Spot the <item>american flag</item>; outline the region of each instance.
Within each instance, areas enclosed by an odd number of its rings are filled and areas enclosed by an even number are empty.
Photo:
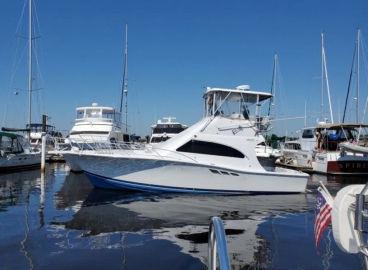
[[[331,214],[332,208],[329,202],[328,203],[323,195],[323,191],[319,189],[318,190],[316,206],[316,215],[314,228],[315,242],[316,246],[318,246],[320,240],[322,235],[325,230],[331,223]]]

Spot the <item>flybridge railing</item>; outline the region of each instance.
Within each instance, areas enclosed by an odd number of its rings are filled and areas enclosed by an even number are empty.
[[[120,121],[116,120],[112,119],[113,118],[96,117],[90,117],[85,118],[79,118],[75,119],[75,123],[84,122],[99,122],[116,123],[114,122],[118,123]]]
[[[198,163],[196,159],[189,156],[183,153],[172,150],[157,147],[157,143],[154,147],[151,145],[143,143],[129,142],[113,142],[97,141],[92,139],[81,138],[80,142],[72,142],[71,146],[78,149],[82,154],[86,151],[92,151],[99,154],[122,154],[130,156],[139,157],[155,157],[161,160],[175,160],[183,162]],[[143,150],[145,151],[136,152],[133,150]],[[131,150],[129,151],[123,151],[125,150]]]

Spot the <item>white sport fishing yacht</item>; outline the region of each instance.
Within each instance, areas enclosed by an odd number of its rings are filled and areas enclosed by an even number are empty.
[[[164,118],[158,120],[157,123],[151,126],[152,130],[151,138],[150,139],[150,143],[157,143],[165,141],[173,137],[187,128],[187,126],[177,122],[175,117],[162,117]]]
[[[39,167],[41,162],[41,156],[40,152],[33,152],[27,140],[23,136],[12,133],[6,132],[0,132],[0,172],[18,171],[21,170]]]
[[[129,135],[124,133],[121,126],[121,114],[112,107],[98,106],[98,103],[92,103],[92,106],[82,107],[78,107],[76,110],[76,116],[75,123],[70,132],[69,139],[72,144],[77,144],[105,142],[129,142]]]
[[[259,102],[269,98],[269,93],[248,90],[249,88],[240,87],[236,89],[207,88],[204,97],[206,114],[204,118],[171,139],[157,145],[144,145],[139,148],[121,149],[116,144],[108,152],[105,148],[92,150],[73,150],[64,153],[65,159],[77,163],[96,187],[114,189],[127,189],[144,191],[230,194],[259,193],[297,193],[305,191],[308,175],[303,173],[277,167],[274,171],[268,171],[259,163],[255,151],[255,147],[261,140],[258,127],[262,123],[259,114]],[[248,106],[256,106],[256,113],[254,117],[249,114]]]

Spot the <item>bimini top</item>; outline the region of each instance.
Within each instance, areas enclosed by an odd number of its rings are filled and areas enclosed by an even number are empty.
[[[216,95],[220,95],[221,99],[223,100],[225,99],[233,101],[243,101],[241,100],[248,102],[253,103],[257,102],[257,95],[258,97],[258,102],[263,101],[272,97],[272,94],[266,92],[254,91],[250,90],[250,89],[249,85],[242,85],[235,88],[236,89],[219,88],[215,88],[207,87],[203,97],[206,99],[206,98],[212,94],[216,93]]]
[[[17,135],[12,133],[5,132],[1,132],[0,130],[0,137],[8,137],[14,139],[18,138],[17,137]]]
[[[348,123],[321,123],[315,128],[318,129],[331,129],[348,128],[358,128],[362,127],[364,128],[368,127],[368,125],[366,124]]]

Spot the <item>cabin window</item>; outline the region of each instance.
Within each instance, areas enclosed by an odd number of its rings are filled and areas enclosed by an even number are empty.
[[[101,114],[100,109],[86,109],[86,118],[97,118],[101,116]]]
[[[114,119],[114,111],[108,110],[102,110],[102,118],[113,119]]]
[[[71,134],[69,135],[74,135],[87,134],[100,135],[109,134],[109,132],[107,131],[73,131],[69,133]]]
[[[223,156],[239,158],[244,158],[244,155],[239,151],[233,148],[220,144],[209,142],[200,141],[192,140],[183,145],[177,149],[177,151],[182,152],[183,152],[212,155]]]
[[[286,144],[285,145],[285,149],[296,150],[301,150],[301,145],[298,143],[288,143]]]
[[[314,138],[314,133],[312,129],[305,129],[302,134],[302,138]]]
[[[153,133],[155,134],[168,133],[176,134],[182,132],[184,129],[185,128],[180,125],[174,125],[168,124],[162,125],[162,124],[158,126],[160,127],[156,127],[153,129]]]
[[[84,118],[84,110],[77,110],[77,119],[80,119]]]
[[[129,142],[130,140],[130,136],[127,134],[123,134],[123,141],[125,142]]]

